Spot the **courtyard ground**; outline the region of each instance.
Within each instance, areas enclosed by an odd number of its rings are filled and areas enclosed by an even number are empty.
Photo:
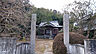
[[[52,52],[52,48],[53,40],[45,39],[36,39],[36,54],[54,54]]]

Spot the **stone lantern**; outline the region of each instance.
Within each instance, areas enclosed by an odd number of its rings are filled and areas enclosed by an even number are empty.
[[[15,54],[16,44],[16,35],[14,34],[0,34],[0,54]]]

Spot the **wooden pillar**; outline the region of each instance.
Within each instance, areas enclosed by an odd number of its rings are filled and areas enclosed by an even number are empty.
[[[64,34],[63,32],[64,36],[64,43],[68,50],[69,48],[69,15],[68,14],[64,14],[63,19],[63,30]]]
[[[50,35],[49,39],[53,39],[52,36],[52,29],[50,29]]]
[[[36,30],[36,14],[32,14],[31,25],[31,34],[30,38],[31,46],[31,54],[35,54],[35,42]]]

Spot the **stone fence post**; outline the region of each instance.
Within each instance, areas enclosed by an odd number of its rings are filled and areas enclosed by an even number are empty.
[[[85,53],[86,54],[96,54],[96,38],[95,40],[93,39],[88,39],[84,40]]]
[[[65,13],[63,17],[63,29],[64,39],[64,43],[67,48],[67,53],[69,53],[69,14],[67,13]]]
[[[31,34],[30,38],[31,48],[31,54],[35,54],[35,43],[36,31],[36,14],[32,14],[31,23]]]

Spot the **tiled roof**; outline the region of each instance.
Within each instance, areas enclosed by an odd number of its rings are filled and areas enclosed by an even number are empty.
[[[39,27],[49,26],[56,27],[63,27],[59,25],[58,21],[50,21],[48,22],[41,22],[39,25]]]

